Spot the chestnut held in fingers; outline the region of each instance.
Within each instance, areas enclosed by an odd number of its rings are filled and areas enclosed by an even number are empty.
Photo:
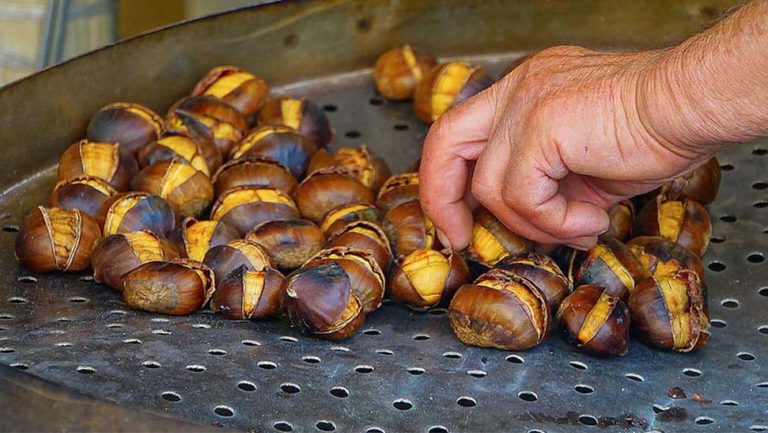
[[[172,207],[162,197],[144,192],[129,192],[116,195],[106,201],[97,214],[97,220],[101,226],[105,236],[120,233],[132,232],[142,230],[148,230],[166,237],[175,227],[176,218]]]
[[[495,267],[509,271],[530,281],[544,293],[552,310],[556,311],[562,301],[571,292],[571,283],[564,273],[560,269],[555,261],[548,256],[531,252],[527,252],[516,256],[509,256],[496,263]]]
[[[140,149],[137,155],[138,161],[141,167],[149,166],[161,161],[180,159],[189,164],[206,175],[210,177],[215,169],[221,165],[222,161],[222,157],[219,151],[210,141],[194,139],[188,136],[177,133],[168,133],[156,141],[151,143]]]
[[[698,256],[702,256],[707,248],[712,230],[712,224],[707,210],[699,203],[684,197],[679,200],[669,200],[661,194],[656,199],[648,202],[638,216],[634,229],[635,236],[660,236],[686,248]]]
[[[101,238],[101,233],[98,223],[91,217],[77,209],[46,208],[39,205],[24,217],[15,241],[15,257],[24,267],[33,272],[44,273],[55,271],[78,271],[86,269],[89,265],[91,253],[96,247]]]
[[[281,96],[266,103],[259,113],[258,120],[258,126],[271,125],[286,126],[294,129],[319,147],[325,147],[332,141],[333,133],[329,121],[321,109],[305,98],[295,98],[288,96]]]
[[[529,281],[502,269],[493,269],[478,278],[474,283],[464,285],[458,289],[451,302],[448,311],[451,326],[458,339],[465,344],[482,347],[489,347],[507,350],[524,350],[540,344],[549,333],[552,319],[550,309],[544,293]]]
[[[388,100],[407,100],[413,98],[416,89],[423,77],[429,73],[438,64],[435,57],[415,49],[408,45],[391,49],[380,56],[374,65],[373,76],[377,91]]]
[[[237,239],[228,242],[224,245],[220,245],[210,248],[202,261],[211,268],[216,277],[217,281],[222,281],[230,273],[239,267],[244,266],[250,271],[263,269],[267,267],[272,267],[272,262],[267,252],[259,245],[252,241],[241,239]]]
[[[364,145],[357,147],[341,147],[334,153],[330,153],[326,149],[322,148],[313,154],[306,172],[311,173],[326,168],[332,167],[344,169],[357,179],[364,185],[374,191],[378,191],[383,184],[391,175],[391,171],[384,160],[376,156]]]
[[[378,191],[376,203],[377,207],[385,212],[402,203],[419,199],[419,182],[418,173],[414,172],[410,172],[392,176],[387,179]]]
[[[449,62],[435,68],[423,78],[416,90],[414,98],[414,110],[418,118],[429,125],[438,119],[446,111],[453,106],[489,87],[494,83],[494,79],[481,68],[464,62]]]
[[[466,264],[461,256],[452,252],[445,253],[431,249],[418,249],[407,255],[399,258],[393,266],[388,281],[390,296],[397,301],[415,310],[425,310],[448,302],[459,287],[469,280],[470,274]]]
[[[703,205],[707,205],[713,202],[717,195],[719,188],[721,176],[721,172],[719,163],[715,157],[713,157],[703,165],[685,176],[679,177],[661,188],[661,195],[673,199],[679,199],[686,197]]]
[[[299,267],[321,250],[325,242],[325,237],[321,230],[313,222],[306,220],[297,219],[293,220],[268,221],[258,225],[246,235],[246,239],[257,243],[263,247],[278,268],[283,271],[291,271]]]
[[[217,281],[217,286],[211,301],[211,310],[222,313],[226,317],[232,319],[241,319],[264,318],[276,315],[280,310],[281,287],[285,277],[278,271],[268,267],[260,270],[250,271],[245,266],[241,266],[229,274],[222,280]]]
[[[197,170],[191,165],[181,160],[170,160],[158,162],[141,170],[132,183],[133,188],[140,191],[146,191],[164,198],[174,209],[179,217],[197,217],[213,202],[213,188],[209,179],[204,173]]]
[[[298,219],[299,213],[295,203],[288,195],[279,190],[271,188],[245,187],[238,187],[223,193],[215,203],[211,212],[211,219],[224,221],[235,228],[242,237],[258,224],[268,221]]]
[[[632,322],[632,331],[645,343],[654,347],[681,352],[689,352],[703,347],[709,339],[709,321],[703,284],[696,273],[686,270],[681,270],[674,273],[646,278],[640,282],[630,297],[628,304]]]
[[[227,103],[236,109],[247,118],[255,114],[263,104],[268,95],[268,85],[263,79],[256,75],[235,66],[218,66],[209,71],[196,85],[190,93],[194,96],[202,95],[214,97]]]
[[[372,255],[382,270],[386,273],[389,269],[392,258],[392,252],[388,238],[382,229],[375,223],[368,221],[358,221],[347,224],[344,228],[328,240],[328,247],[346,247],[367,252]]]
[[[623,200],[610,209],[609,213],[610,225],[608,231],[601,236],[614,238],[622,242],[626,242],[630,237],[635,218],[635,212],[633,203],[629,200]]]
[[[226,223],[222,221],[205,220],[199,221],[193,218],[189,217],[182,221],[179,228],[175,230],[170,234],[169,239],[175,246],[181,255],[192,260],[203,261],[206,254],[210,248],[225,244],[228,242],[239,238],[239,234],[230,226]]]
[[[295,192],[298,182],[287,166],[266,157],[245,157],[229,161],[218,169],[212,179],[215,195],[219,196],[229,189],[245,186],[268,188],[275,188],[290,196]]]
[[[211,297],[215,289],[215,281],[212,270],[202,263],[184,259],[168,261],[156,261],[145,263],[124,276],[123,281],[124,286],[123,295],[124,300],[130,308],[163,314],[178,315],[185,315],[193,313],[203,307]]]
[[[104,283],[118,291],[123,291],[123,276],[134,269],[145,263],[155,261],[165,261],[179,258],[179,254],[175,247],[165,239],[151,232],[143,230],[135,232],[116,234],[108,236],[100,243],[93,253],[91,259],[95,282]]]
[[[474,213],[474,221],[471,241],[465,253],[469,262],[482,270],[492,266],[505,257],[525,253],[531,249],[530,242],[511,231],[492,214],[487,209],[480,207]]]
[[[687,269],[693,271],[702,279],[704,275],[704,267],[700,258],[688,250],[679,245],[661,237],[641,236],[630,240],[627,245],[639,260],[644,270],[644,275],[649,276],[661,276],[673,273],[681,269]]]
[[[247,135],[233,150],[230,155],[231,159],[237,159],[245,157],[268,157],[288,167],[296,178],[304,177],[310,158],[317,149],[316,145],[293,129],[285,126],[268,126],[258,127]]]
[[[362,326],[365,315],[360,301],[351,290],[350,277],[340,264],[333,262],[327,262],[310,266],[304,266],[286,277],[282,289],[282,304],[292,324],[308,334],[325,340],[338,341],[350,337]]]
[[[241,113],[226,103],[208,96],[193,96],[177,101],[170,109],[165,122],[168,130],[184,133],[194,138],[206,138],[211,140],[223,156],[228,155],[236,144],[241,141],[247,130],[247,124]]]
[[[352,293],[360,300],[364,312],[368,314],[378,309],[381,305],[385,289],[385,275],[371,254],[364,251],[343,247],[333,247],[319,252],[307,262],[306,266],[332,262],[338,263],[349,275]]]
[[[58,175],[58,180],[69,180],[83,176],[97,177],[106,181],[116,190],[121,191],[127,190],[131,179],[138,172],[138,165],[134,157],[126,153],[120,152],[118,144],[95,142],[90,142],[86,140],[82,140],[67,148],[59,158]]]
[[[299,184],[295,197],[299,210],[304,217],[319,224],[328,212],[346,204],[373,204],[374,200],[372,192],[356,179],[340,169],[330,168],[312,173]]]
[[[320,226],[323,232],[330,237],[342,230],[348,223],[359,221],[368,221],[377,223],[380,216],[380,211],[374,206],[370,204],[344,204],[328,212],[324,217]]]
[[[108,199],[117,193],[105,180],[95,177],[83,176],[68,180],[64,180],[57,182],[49,199],[49,203],[51,207],[57,207],[65,209],[78,209],[92,217],[96,218],[98,211]]]
[[[145,145],[159,138],[164,129],[163,119],[147,107],[134,103],[117,102],[102,107],[93,117],[88,125],[86,135],[88,140],[97,142],[116,143],[129,154],[133,155]]]
[[[620,299],[607,293],[603,288],[590,285],[584,285],[576,288],[562,303],[558,311],[557,316],[564,338],[569,342],[585,352],[599,357],[622,356],[626,354],[629,336],[630,322],[630,315],[626,304]]]
[[[645,276],[645,271],[642,264],[627,246],[615,239],[603,237],[599,240],[597,244],[588,251],[577,251],[573,258],[572,273],[573,283],[578,286],[587,284],[605,288],[605,292],[622,300],[626,300],[635,288],[635,283]]]
[[[434,224],[424,213],[419,201],[413,201],[399,204],[387,212],[382,220],[382,227],[390,241],[392,249],[397,255],[407,255],[418,249],[431,249],[435,244],[435,239],[436,233]]]

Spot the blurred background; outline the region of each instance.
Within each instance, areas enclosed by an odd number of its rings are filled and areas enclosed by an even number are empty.
[[[28,75],[37,70],[124,38],[175,22],[249,5],[268,2],[270,0],[0,0],[0,86]]]

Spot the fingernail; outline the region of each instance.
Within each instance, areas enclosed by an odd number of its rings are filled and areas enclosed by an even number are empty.
[[[450,241],[446,234],[438,228],[436,228],[436,230],[437,236],[439,240],[443,247],[443,248],[451,250],[452,248]]]
[[[578,244],[566,244],[567,246],[576,250],[582,251],[586,251],[590,249],[590,248],[584,245]]]

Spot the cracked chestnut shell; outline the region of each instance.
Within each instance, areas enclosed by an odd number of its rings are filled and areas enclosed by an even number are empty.
[[[350,277],[340,264],[333,262],[304,266],[286,277],[282,287],[282,304],[292,324],[308,334],[325,340],[338,341],[350,337],[362,326],[365,315],[360,301],[351,290]]]
[[[281,96],[267,102],[258,114],[258,126],[270,125],[279,126],[286,126],[294,129],[319,147],[325,147],[330,143],[333,137],[333,131],[327,118],[321,109],[305,98],[296,98],[288,96]]]
[[[608,294],[603,288],[590,285],[584,285],[576,288],[562,303],[557,313],[557,317],[564,339],[584,352],[600,357],[624,356],[627,350],[630,326],[630,315],[627,305],[619,298]]]
[[[681,245],[700,257],[705,253],[708,246],[712,230],[712,224],[707,210],[698,202],[685,198],[678,200],[671,200],[660,194],[653,200],[647,203],[638,216],[634,229],[635,236],[659,236]]]
[[[419,182],[418,173],[414,172],[410,172],[392,176],[387,179],[378,191],[376,202],[377,207],[385,213],[399,204],[419,199]]]
[[[46,208],[40,205],[24,217],[15,241],[15,257],[24,267],[33,272],[44,273],[55,271],[78,271],[86,269],[89,265],[91,253],[96,247],[101,238],[101,231],[97,222],[91,217],[77,209]]]
[[[545,295],[549,304],[553,311],[557,310],[563,300],[571,292],[571,283],[564,273],[560,269],[555,261],[548,256],[531,252],[527,252],[520,255],[507,257],[498,262],[494,267],[504,269],[528,280],[538,287]]]
[[[225,221],[235,229],[242,237],[258,224],[269,221],[299,219],[299,213],[296,205],[291,197],[279,190],[272,188],[246,187],[238,187],[227,191],[218,198],[211,211],[211,219]]]
[[[116,195],[107,200],[97,213],[97,219],[105,236],[142,230],[148,230],[161,235],[166,236],[175,228],[176,218],[172,207],[162,197],[144,192],[129,192]]]
[[[357,250],[345,247],[332,247],[319,252],[306,263],[307,266],[333,262],[338,263],[350,277],[351,292],[360,300],[364,312],[368,314],[378,309],[381,305],[385,289],[385,275],[371,254],[361,250]]]
[[[464,62],[449,62],[438,66],[423,78],[416,90],[414,98],[414,110],[417,117],[425,123],[430,124],[437,120],[448,109],[489,87],[494,83],[494,79],[478,66],[474,66]]]
[[[644,270],[644,276],[659,276],[675,272],[680,269],[687,269],[697,273],[701,279],[704,275],[704,267],[700,258],[681,246],[661,237],[641,236],[630,240],[627,245],[639,260]]]
[[[627,246],[616,239],[604,237],[599,240],[596,246],[586,252],[580,251],[573,256],[572,271],[572,278],[575,285],[593,285],[605,288],[607,293],[625,301],[635,288],[635,284],[646,275],[642,264]]]
[[[137,154],[139,165],[143,168],[161,161],[180,159],[189,164],[209,177],[222,163],[222,157],[219,151],[211,141],[202,139],[196,139],[179,133],[171,132],[165,134],[159,139],[144,146]]]
[[[136,103],[116,102],[104,106],[93,116],[88,125],[86,135],[88,140],[97,142],[116,143],[129,154],[133,155],[140,149],[147,144],[158,139],[164,130],[164,124],[162,118],[153,111],[147,107]]]
[[[633,203],[629,200],[623,200],[610,209],[609,212],[610,225],[608,231],[601,236],[614,238],[622,242],[626,242],[630,238],[635,219],[635,212]]]
[[[368,221],[378,223],[380,216],[380,212],[375,206],[368,204],[355,204],[345,204],[329,211],[324,217],[320,227],[324,233],[330,237],[342,230],[347,224],[358,221]]]
[[[264,103],[268,96],[268,85],[262,78],[239,67],[226,65],[213,68],[196,84],[191,93],[194,96],[202,95],[216,98],[232,106],[247,118],[254,116]]]
[[[525,253],[531,249],[531,245],[529,241],[512,232],[491,213],[484,208],[478,208],[474,213],[474,220],[471,241],[465,252],[466,257],[471,266],[483,272],[507,256]]]
[[[197,170],[189,164],[181,160],[175,160],[161,161],[145,168],[133,179],[132,184],[133,189],[148,192],[159,196],[168,201],[179,217],[198,217],[213,202],[213,188],[209,178],[204,173]]]
[[[49,198],[49,206],[67,209],[78,209],[96,219],[99,210],[107,200],[117,193],[107,182],[100,178],[87,176],[82,176],[69,180],[65,180],[57,182]]]
[[[230,159],[238,159],[248,157],[267,157],[279,162],[289,168],[294,176],[301,179],[305,174],[311,157],[317,150],[317,145],[301,135],[294,129],[288,127],[266,125],[253,130],[234,148],[230,155]]]
[[[281,286],[285,277],[278,271],[269,267],[259,270],[249,271],[244,265],[229,273],[223,280],[219,280],[211,301],[211,309],[222,314],[228,318],[237,320],[270,317],[277,315],[281,308],[280,304]]]
[[[309,175],[299,184],[295,197],[299,210],[304,217],[316,223],[321,223],[325,215],[330,211],[346,204],[373,204],[374,198],[372,191],[347,173],[338,169],[330,168],[317,171]]]
[[[248,271],[260,270],[269,267],[273,267],[272,262],[267,252],[257,243],[243,239],[237,239],[229,241],[225,244],[212,247],[206,252],[203,262],[212,270],[216,277],[217,281],[223,281],[226,276],[239,267],[245,266]]]
[[[239,238],[239,234],[230,226],[226,223],[222,221],[204,220],[199,220],[189,217],[183,220],[178,228],[169,235],[169,239],[183,257],[193,260],[202,261],[210,248],[225,244],[228,242]]]
[[[477,278],[474,283],[461,286],[454,296],[448,309],[450,324],[457,338],[465,344],[482,347],[489,347],[507,350],[524,350],[540,344],[550,332],[552,319],[549,305],[543,292],[529,281],[502,269],[493,269]]]
[[[258,225],[246,235],[246,239],[257,243],[263,247],[278,268],[283,271],[291,271],[299,267],[322,249],[325,242],[325,237],[322,231],[313,223],[307,220],[296,219],[292,220],[267,221]]]
[[[245,119],[237,109],[218,99],[208,96],[191,96],[180,100],[173,104],[166,117],[165,123],[168,130],[184,133],[194,138],[206,138],[212,141],[223,156],[229,155],[233,147],[240,142],[248,129]]]
[[[217,170],[212,179],[215,195],[219,196],[229,189],[246,186],[278,189],[288,195],[292,195],[298,185],[297,179],[286,166],[269,158],[263,157],[244,157],[239,159],[228,161]]]
[[[155,261],[165,261],[179,258],[179,254],[176,248],[164,238],[146,230],[127,233],[115,234],[105,237],[92,254],[91,260],[95,282],[104,283],[118,291],[123,291],[123,276],[145,263]]]
[[[60,156],[58,170],[58,180],[70,180],[84,176],[96,177],[104,180],[109,183],[112,188],[119,191],[127,190],[131,179],[135,176],[138,170],[138,165],[135,158],[127,153],[121,152],[118,144],[81,140],[67,148]]]
[[[426,310],[449,302],[458,288],[469,280],[470,274],[466,264],[461,256],[450,251],[442,252],[431,249],[418,249],[407,255],[400,258],[393,264],[388,281],[390,296],[395,300],[404,304],[413,310]]]
[[[438,65],[437,59],[433,56],[416,49],[407,44],[392,49],[381,55],[375,62],[373,73],[373,78],[377,91],[388,100],[407,100],[412,99],[420,82],[432,69]]]
[[[407,255],[418,249],[430,249],[435,246],[436,234],[436,230],[434,224],[424,213],[419,201],[415,200],[400,204],[389,210],[382,219],[382,227],[390,241],[392,250],[398,255]]]
[[[393,255],[388,238],[382,229],[376,224],[372,222],[363,220],[350,223],[330,238],[327,245],[330,247],[346,247],[367,252],[371,254],[381,268],[385,273],[389,270]]]
[[[703,205],[708,205],[714,201],[718,193],[721,177],[721,172],[719,163],[714,156],[703,165],[687,175],[679,177],[661,188],[661,195],[678,200],[684,196]]]
[[[334,154],[323,148],[320,149],[311,156],[307,170],[308,173],[331,167],[345,170],[363,184],[374,192],[378,191],[385,181],[391,176],[391,172],[385,161],[371,152],[364,144],[359,147],[341,147]]]
[[[134,309],[163,314],[176,315],[185,315],[193,313],[203,307],[208,301],[215,290],[215,281],[212,270],[202,263],[184,259],[177,260],[148,262],[131,271],[124,276],[123,281],[124,286],[123,295],[124,300],[129,307]]]
[[[696,273],[688,270],[681,270],[661,276],[652,276],[640,282],[630,297],[628,304],[631,317],[633,333],[646,344],[657,348],[682,352],[698,350],[706,344],[710,337],[708,312],[705,289],[701,280]]]

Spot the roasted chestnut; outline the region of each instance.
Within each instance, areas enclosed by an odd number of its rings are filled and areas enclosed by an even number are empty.
[[[329,121],[321,109],[305,98],[295,98],[288,96],[281,96],[266,103],[259,113],[258,126],[271,125],[280,125],[289,127],[294,129],[319,147],[325,147],[332,141],[333,133]]]
[[[165,239],[149,231],[142,230],[134,232],[110,235],[103,240],[94,251],[91,258],[95,281],[106,284],[117,291],[123,291],[123,276],[145,263],[155,261],[165,261],[179,258],[179,253],[175,247]]]
[[[528,280],[501,269],[493,269],[478,278],[474,283],[461,286],[453,297],[448,309],[450,325],[460,341],[469,345],[507,350],[524,350],[535,346],[542,342],[549,334],[552,320],[549,305],[543,292]]]
[[[659,236],[681,245],[698,256],[702,256],[705,252],[709,243],[712,227],[709,215],[705,208],[697,202],[683,197],[679,200],[670,200],[660,194],[656,199],[647,203],[638,216],[634,229],[634,234],[638,236]]]
[[[643,267],[645,276],[660,276],[673,273],[680,269],[688,269],[698,274],[700,278],[704,278],[704,268],[700,258],[681,246],[666,239],[659,237],[641,236],[631,240],[627,245],[639,260]]]
[[[117,193],[105,180],[95,177],[83,176],[68,180],[64,180],[57,182],[49,199],[50,206],[66,209],[78,209],[92,217],[95,218],[99,210],[108,199]]]
[[[98,224],[93,218],[77,209],[46,208],[39,206],[24,217],[15,242],[15,257],[24,267],[33,272],[44,273],[55,271],[79,271],[85,269],[89,266],[91,253],[96,247],[101,238],[101,231]]]
[[[105,236],[142,230],[148,230],[154,233],[166,236],[175,228],[176,218],[173,209],[162,197],[144,192],[129,192],[116,195],[106,201],[97,214],[97,220],[101,226]]]
[[[67,148],[59,158],[58,175],[58,180],[70,180],[84,176],[96,177],[105,180],[116,190],[123,191],[127,190],[131,179],[138,172],[138,165],[134,157],[124,152],[120,152],[118,144],[95,142],[90,142],[86,140],[81,140]]]
[[[206,304],[215,290],[215,281],[212,270],[202,263],[185,259],[168,261],[155,261],[146,263],[131,271],[123,277],[123,299],[130,308],[163,314],[178,315],[185,315],[190,314],[198,310]]]
[[[610,295],[601,287],[590,285],[584,285],[576,288],[562,303],[557,313],[558,321],[564,337],[567,341],[586,353],[601,357],[618,356],[624,356],[627,350],[630,326],[630,316],[627,306],[620,298]]]
[[[348,224],[357,221],[363,221],[378,222],[380,216],[380,212],[375,206],[368,204],[344,204],[328,212],[323,219],[321,226],[322,231],[330,237],[342,230]]]
[[[222,313],[226,317],[232,319],[241,319],[264,318],[274,316],[280,311],[280,303],[281,287],[285,277],[278,271],[268,267],[260,270],[248,270],[246,266],[241,266],[230,273],[223,280],[217,281],[217,286],[211,301],[211,310]]]
[[[165,121],[168,130],[184,133],[194,138],[200,138],[205,137],[212,140],[223,156],[228,155],[236,144],[241,141],[247,129],[247,123],[239,111],[225,102],[209,96],[192,96],[178,101],[170,108]]]
[[[194,87],[191,94],[195,96],[201,95],[214,97],[223,101],[237,109],[241,114],[247,118],[255,114],[263,104],[268,95],[268,85],[263,79],[236,66],[218,66],[209,71]]]
[[[417,172],[410,172],[392,176],[386,180],[379,190],[377,197],[376,204],[378,208],[385,212],[398,205],[406,202],[419,199],[419,180]]]
[[[391,209],[387,212],[382,220],[382,227],[390,241],[392,250],[398,255],[407,255],[418,249],[431,249],[435,244],[435,238],[436,234],[435,227],[431,220],[424,214],[419,201],[414,200],[400,204]]]
[[[252,241],[241,239],[238,239],[227,242],[226,244],[215,246],[209,249],[205,255],[203,262],[212,269],[217,281],[223,281],[226,276],[233,271],[241,266],[245,266],[248,271],[260,270],[273,265],[267,252],[259,245]]]
[[[325,242],[325,237],[322,231],[313,222],[306,220],[297,219],[290,220],[267,221],[258,225],[246,235],[246,239],[257,243],[265,249],[277,267],[284,271],[291,271],[299,267],[321,250]]]
[[[512,232],[491,213],[487,209],[480,207],[474,213],[474,221],[471,241],[465,253],[470,265],[482,271],[492,266],[505,257],[524,253],[532,249],[529,241]]]
[[[133,189],[152,193],[164,198],[174,209],[177,215],[181,217],[197,217],[210,205],[213,199],[213,188],[209,178],[204,173],[197,170],[189,164],[179,159],[161,161],[142,169],[132,182]]]
[[[395,300],[415,310],[425,310],[439,305],[448,303],[458,288],[469,280],[470,274],[466,264],[461,256],[450,251],[442,252],[431,249],[418,249],[405,256],[399,258],[392,267],[388,282],[390,296]]]
[[[294,129],[283,126],[271,126],[267,125],[255,129],[242,140],[232,151],[230,157],[236,159],[247,157],[268,157],[288,167],[296,178],[304,177],[310,158],[317,149],[317,145],[301,135]]]
[[[239,235],[233,228],[223,221],[217,221],[207,220],[199,221],[193,218],[189,217],[183,220],[178,229],[174,230],[168,238],[175,246],[181,255],[192,260],[202,261],[210,248],[225,244],[228,242],[239,238]]]
[[[705,290],[701,280],[696,273],[688,270],[680,270],[674,273],[646,278],[639,283],[629,299],[628,305],[632,321],[632,330],[643,342],[653,347],[680,352],[688,352],[699,349],[707,343],[710,335]]]
[[[382,270],[386,273],[389,269],[392,258],[392,252],[389,241],[384,232],[378,225],[372,222],[363,220],[350,223],[330,238],[328,244],[329,247],[346,247],[367,252],[372,255]]]
[[[137,158],[141,167],[149,166],[161,161],[180,159],[210,177],[214,171],[222,164],[222,157],[219,151],[211,141],[202,139],[195,139],[179,133],[166,133],[159,139],[144,146],[137,154]]]
[[[227,190],[238,187],[245,186],[268,188],[275,188],[290,196],[294,193],[298,183],[296,178],[287,167],[280,163],[264,157],[245,157],[236,160],[232,160],[221,166],[212,179],[215,195],[219,196]]]
[[[299,219],[299,213],[296,205],[291,197],[279,190],[272,188],[246,187],[238,187],[224,192],[218,199],[211,210],[211,219],[225,221],[235,229],[242,237],[260,223],[268,221]]]
[[[163,120],[153,111],[147,107],[134,103],[117,102],[104,106],[93,116],[87,128],[86,136],[88,140],[96,142],[118,143],[125,152],[133,155],[145,145],[159,138],[164,129]]]
[[[414,98],[414,110],[418,118],[429,125],[435,121],[446,111],[453,106],[489,87],[494,83],[494,79],[480,67],[473,66],[464,62],[449,62],[436,67],[422,79],[416,90]]]
[[[717,195],[719,188],[721,176],[720,164],[714,156],[706,163],[687,175],[676,178],[670,183],[661,188],[661,195],[676,200],[686,197],[703,205],[707,205],[714,201]]]
[[[392,100],[407,100],[413,98],[416,88],[424,77],[438,64],[435,57],[415,49],[408,45],[388,50],[378,58],[374,66],[373,75],[374,82],[379,93],[387,99]]]
[[[320,223],[328,212],[346,204],[373,204],[374,200],[372,192],[356,179],[340,169],[330,168],[317,171],[311,174],[300,183],[295,196],[298,207],[302,215],[316,223]]]
[[[328,262],[309,266],[304,266],[286,277],[282,289],[282,304],[292,324],[309,334],[322,339],[334,341],[342,340],[351,336],[362,326],[365,315],[360,301],[351,289],[350,277],[340,264],[333,262]]]
[[[552,310],[556,311],[562,301],[571,292],[571,283],[564,273],[560,269],[555,261],[548,256],[531,252],[527,252],[516,256],[509,256],[496,263],[495,267],[509,271],[530,281],[544,293]]]
[[[573,257],[572,270],[572,278],[575,285],[593,285],[605,288],[607,294],[626,300],[635,288],[635,284],[646,275],[643,266],[630,249],[624,244],[616,239],[604,237],[599,240],[597,245],[588,251],[577,252]]]
[[[635,215],[634,206],[631,200],[623,200],[609,210],[610,225],[608,231],[601,236],[611,237],[623,242],[627,241],[630,237],[634,223]]]
[[[374,191],[378,191],[383,184],[391,175],[390,169],[384,160],[376,156],[364,145],[357,147],[341,147],[334,153],[330,153],[326,149],[322,148],[313,154],[306,172],[310,173],[325,168],[333,167],[343,169],[347,171],[364,185]]]
[[[385,289],[385,275],[371,254],[365,251],[352,249],[347,247],[334,247],[318,252],[314,257],[307,261],[306,266],[311,266],[326,263],[338,263],[349,276],[352,293],[360,300],[364,312],[368,314],[378,309],[381,305]]]

